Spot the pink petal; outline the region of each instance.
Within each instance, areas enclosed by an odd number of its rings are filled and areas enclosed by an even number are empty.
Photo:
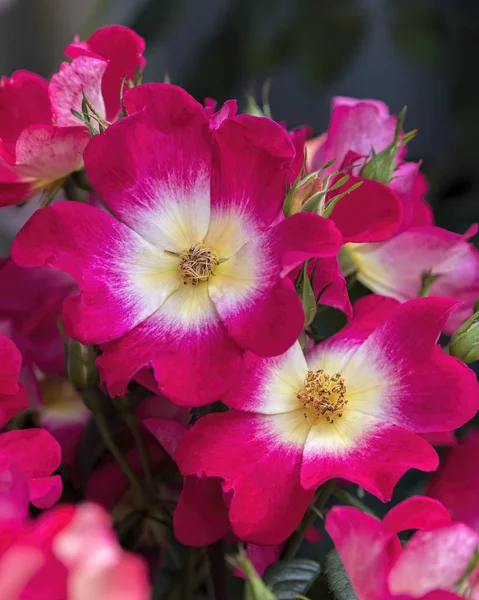
[[[142,70],[145,64],[145,60],[142,55],[145,48],[145,41],[131,29],[120,25],[111,25],[97,29],[86,42],[74,42],[66,47],[65,54],[74,59],[79,56],[92,56],[96,58],[102,58],[108,60],[108,65],[102,81],[102,93],[105,103],[107,120],[111,121],[115,119],[120,111],[120,91],[122,82],[125,75],[132,81],[137,67]]]
[[[105,106],[101,91],[102,78],[108,65],[107,61],[100,59],[81,56],[68,63],[61,63],[59,72],[52,76],[49,87],[49,95],[52,107],[52,111],[57,127],[79,126],[82,122],[71,113],[72,108],[82,114],[82,91],[100,117],[105,118]],[[92,124],[96,125],[93,120]]]
[[[6,167],[3,163],[0,155],[0,180],[2,184],[0,188],[0,208],[11,205],[19,204],[35,196],[38,192],[38,182],[28,177],[17,174],[12,171],[12,167]],[[0,144],[1,147],[1,139]]]
[[[177,450],[177,462],[182,474],[212,477],[219,477],[224,480],[223,488],[225,492],[233,491],[230,507],[230,520],[233,531],[240,539],[262,545],[274,545],[283,542],[294,530],[302,518],[314,492],[302,490],[299,482],[302,448],[299,443],[289,443],[276,432],[284,423],[281,415],[267,416],[250,415],[235,411],[225,413],[211,414],[199,420],[187,434]]]
[[[49,433],[42,429],[29,429],[25,430],[14,430],[6,432],[0,435],[0,452],[2,464],[7,464],[22,470],[30,479],[42,478],[50,475],[53,471],[57,469],[61,461],[60,448],[57,442]]]
[[[212,212],[229,212],[233,209],[241,214],[245,214],[255,227],[264,229],[270,225],[279,214],[285,195],[287,181],[291,176],[291,167],[295,154],[294,147],[286,131],[278,124],[268,118],[241,115],[225,120],[214,133],[216,143],[213,154],[213,165],[211,195]]]
[[[183,425],[173,420],[158,418],[147,418],[142,421],[143,424],[157,440],[171,458],[175,461],[176,448],[183,438],[188,429]]]
[[[389,568],[389,550],[394,542],[394,536],[385,530],[380,522],[373,517],[351,507],[343,507],[335,506],[327,515],[325,527],[335,544],[355,592],[360,600],[388,600],[392,597],[388,589],[387,579]]]
[[[28,407],[29,401],[27,392],[23,385],[21,385],[17,393],[11,394],[0,394],[0,427],[9,421],[23,410]],[[1,359],[1,350],[0,352],[0,361]]]
[[[218,129],[221,125],[225,119],[234,117],[237,112],[237,100],[228,100],[216,113],[212,114],[209,118],[209,124],[211,129]]]
[[[388,239],[396,233],[403,219],[403,211],[401,202],[395,193],[387,186],[376,181],[363,179],[358,177],[351,176],[345,184],[330,194],[337,194],[342,193],[358,182],[362,182],[358,188],[347,194],[340,200],[333,210],[331,216],[344,238],[344,242],[377,242]]]
[[[436,342],[456,303],[445,298],[430,297],[412,300],[401,305],[367,339],[355,360],[371,362],[371,356],[378,356],[378,363],[388,364],[390,383],[386,383],[389,407],[386,414],[392,422],[416,432],[433,432],[456,429],[472,418],[479,408],[479,387],[473,372],[462,363],[443,352]]]
[[[39,478],[33,478],[29,480],[29,484],[30,500],[35,507],[43,509],[53,506],[60,498],[62,491],[62,478],[58,476]]]
[[[28,486],[28,482],[24,474],[21,470],[13,468],[2,468],[0,475],[0,513],[2,516],[2,521],[11,522],[17,521],[21,523],[27,519],[30,497]]]
[[[301,485],[306,489],[313,489],[330,479],[341,478],[361,486],[384,502],[390,499],[395,485],[408,469],[414,468],[424,471],[434,471],[438,465],[438,456],[432,447],[419,436],[394,425],[382,422],[370,416],[362,415],[352,415],[350,409],[348,414],[352,417],[362,418],[362,433],[361,438],[352,442],[346,439],[349,445],[342,446],[342,439],[338,439],[337,447],[331,446],[330,440],[319,435],[313,426],[306,442],[301,470]],[[329,428],[334,426],[328,423]]]
[[[396,193],[402,202],[403,208],[403,221],[399,231],[404,231],[412,227],[433,225],[433,220],[432,209],[424,200],[428,187],[426,178],[419,172],[420,163],[406,162],[399,166],[394,173],[393,178],[389,185]]]
[[[84,127],[69,127],[65,128],[43,125],[30,125],[22,131],[17,141],[15,149],[15,170],[19,175],[46,180],[43,184],[66,176],[75,171],[79,170],[83,165],[82,153],[90,139],[88,132]]]
[[[313,287],[315,294],[321,305],[327,305],[342,311],[350,319],[353,312],[347,289],[347,285],[340,268],[338,259],[335,256],[330,258],[322,258],[317,260],[313,260],[308,267],[308,273],[311,277],[315,272]]]
[[[479,471],[479,433],[475,430],[471,430],[466,438],[448,452],[442,461],[438,470],[433,476],[427,488],[427,494],[441,502],[450,512],[454,520],[464,522],[479,533],[479,508],[477,500],[479,496],[479,479],[476,475]]]
[[[91,565],[81,566],[73,571],[69,578],[69,600],[91,600],[97,598],[103,600],[151,600],[151,587],[145,562],[141,557],[124,552],[118,561],[113,564],[100,568]]]
[[[14,73],[10,79],[5,77],[0,79],[0,137],[9,150],[13,150],[17,138],[25,127],[32,124],[38,124],[51,125],[51,112],[47,89],[48,84],[44,79],[35,73],[20,70]]]
[[[278,561],[284,547],[284,544],[266,546],[262,546],[253,544],[248,544],[246,548],[246,555],[256,570],[259,576],[262,578],[266,570],[270,565]],[[236,576],[244,577],[244,575],[236,569],[235,574]]]
[[[421,435],[432,445],[435,446],[454,446],[457,442],[454,430],[445,432],[439,432],[425,433]]]
[[[451,517],[445,507],[439,502],[431,498],[420,496],[413,496],[394,506],[386,515],[383,520],[383,526],[389,533],[397,533],[412,529],[426,530],[448,525],[451,521]]]
[[[97,363],[111,395],[124,393],[127,385],[138,370],[151,363],[156,380],[162,393],[173,402],[181,406],[200,406],[214,401],[222,396],[235,379],[242,352],[228,336],[223,325],[214,318],[211,307],[207,304],[208,319],[200,327],[194,319],[190,323],[174,322],[169,315],[176,315],[181,298],[173,293],[158,312],[121,338],[107,345]],[[178,293],[182,294],[183,286]]]
[[[305,540],[310,543],[318,543],[323,540],[323,536],[321,533],[316,527],[312,525],[306,531],[305,536]]]
[[[12,394],[16,394],[19,390],[18,381],[22,360],[20,352],[14,343],[7,337],[0,334],[0,393],[9,395]],[[6,422],[3,420],[2,425]],[[0,411],[2,406],[0,403]],[[9,402],[7,398],[6,402]]]
[[[304,325],[304,313],[301,302],[290,278],[280,279],[281,275],[313,256],[332,256],[337,254],[340,244],[340,235],[331,222],[311,213],[298,213],[284,220],[257,239],[244,246],[230,259],[239,264],[246,263],[248,259],[254,261],[256,271],[251,276],[253,280],[249,287],[247,297],[243,295],[238,299],[234,298],[227,279],[215,281],[209,287],[209,293],[221,318],[225,324],[231,337],[241,346],[263,356],[277,355],[287,350],[298,337]]]
[[[384,105],[375,101],[360,101],[354,104],[336,104],[333,108],[324,151],[324,163],[335,158],[335,163],[327,170],[331,172],[339,169],[348,151],[352,151],[365,157],[371,154],[372,149],[378,154],[393,141],[397,118],[393,116],[389,116]]]
[[[228,509],[223,498],[223,491],[221,485],[221,479],[214,477],[200,478],[193,475],[184,477],[183,488],[176,507],[173,521],[175,537],[181,543],[188,546],[200,547],[208,545],[224,537],[230,529]]]
[[[383,119],[388,119],[390,116],[389,107],[383,101],[371,99],[359,99],[351,97],[341,96],[334,96],[331,101],[331,107],[332,111],[338,107],[343,106],[354,107],[360,105],[366,105],[371,106],[377,109],[379,117]]]
[[[429,296],[442,296],[464,301],[464,305],[455,312],[446,327],[446,332],[452,333],[462,322],[472,314],[472,306],[479,293],[479,251],[467,242],[467,237],[456,234],[437,227],[418,227],[401,233],[385,243],[378,245],[365,245],[357,248],[359,263],[358,279],[373,291],[394,297],[401,301],[417,297],[421,288],[422,277],[426,272],[440,275],[430,287]],[[475,233],[474,228],[467,236]]]
[[[389,575],[389,586],[392,594],[411,594],[415,599],[427,593],[440,589],[453,591],[457,583],[465,573],[479,541],[477,534],[463,523],[456,523],[430,531],[418,531],[409,541],[394,565]]]
[[[178,231],[185,230],[196,238],[186,242],[202,241],[208,231],[210,208],[209,204],[211,159],[211,143],[207,120],[198,103],[198,111],[192,111],[184,100],[185,93],[171,97],[162,90],[161,96],[155,98],[161,109],[167,112],[173,101],[178,102],[179,117],[175,120],[175,112],[171,114],[171,121],[166,132],[161,129],[162,123],[143,113],[126,118],[111,126],[101,135],[93,137],[85,153],[85,166],[89,180],[101,198],[117,217],[126,223],[146,239],[170,251],[179,253],[185,249],[178,238]]]
[[[12,257],[20,266],[38,266],[49,265],[66,272],[76,279],[81,288],[81,295],[67,297],[63,306],[63,316],[65,327],[73,337],[85,343],[101,343],[120,336],[140,323],[157,309],[169,293],[168,286],[162,286],[152,294],[148,286],[141,288],[141,257],[150,251],[147,243],[130,229],[105,212],[81,203],[60,202],[36,212],[17,235],[12,248]]]

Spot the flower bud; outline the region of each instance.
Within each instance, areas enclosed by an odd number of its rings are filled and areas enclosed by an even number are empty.
[[[96,352],[93,346],[86,346],[75,340],[71,340],[68,351],[67,366],[67,371],[68,377],[73,384],[80,389],[93,388],[98,384],[99,380],[98,370],[95,364],[96,356]]]
[[[449,348],[450,354],[458,358],[467,364],[469,364],[479,360],[479,311],[472,315],[469,319],[464,322],[453,335],[449,344]]]
[[[319,176],[298,186],[294,191],[292,200],[291,211],[290,213],[291,215],[301,211],[301,209],[306,202],[308,200],[323,189],[323,181]]]

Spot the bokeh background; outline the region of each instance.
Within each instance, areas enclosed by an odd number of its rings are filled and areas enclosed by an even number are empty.
[[[263,82],[271,78],[270,102],[274,118],[287,121],[288,127],[309,123],[317,134],[326,128],[329,116],[329,101],[333,94],[385,100],[396,113],[407,103],[408,109],[407,127],[420,129],[409,150],[410,159],[421,159],[430,183],[429,201],[434,205],[438,224],[462,233],[472,221],[479,219],[479,2],[475,0],[0,0],[0,73],[7,75],[18,69],[34,70],[47,77],[57,70],[63,58],[63,47],[78,33],[84,38],[99,26],[116,22],[131,26],[146,39],[148,64],[145,73],[145,81],[162,80],[167,72],[172,82],[185,87],[200,100],[207,96],[222,101],[231,97],[244,98],[245,92],[252,91],[259,97]],[[30,210],[15,207],[0,214],[0,251],[4,252],[15,228]]]

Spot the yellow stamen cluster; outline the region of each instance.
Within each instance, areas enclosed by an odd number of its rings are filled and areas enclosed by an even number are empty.
[[[218,255],[212,250],[199,243],[195,243],[181,253],[179,257],[180,259],[178,269],[185,285],[189,283],[196,287],[200,281],[207,281],[214,269],[219,263]]]
[[[317,417],[325,417],[327,422],[334,423],[334,416],[341,417],[348,403],[346,396],[346,388],[344,380],[339,372],[331,376],[322,370],[317,371],[308,371],[304,383],[304,387],[297,393],[297,397],[310,412]]]

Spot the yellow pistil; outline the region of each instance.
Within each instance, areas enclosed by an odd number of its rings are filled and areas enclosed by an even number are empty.
[[[335,416],[341,417],[348,403],[346,396],[346,388],[344,380],[339,372],[331,376],[322,370],[317,371],[308,371],[304,383],[304,387],[297,393],[297,397],[302,403],[304,407],[309,409],[312,414],[317,417],[323,417],[332,424]],[[308,418],[306,412],[304,417]]]
[[[179,256],[180,259],[178,269],[185,285],[189,283],[196,287],[199,282],[208,280],[214,269],[219,263],[218,254],[200,243],[196,243],[191,245],[188,249],[183,251]]]

